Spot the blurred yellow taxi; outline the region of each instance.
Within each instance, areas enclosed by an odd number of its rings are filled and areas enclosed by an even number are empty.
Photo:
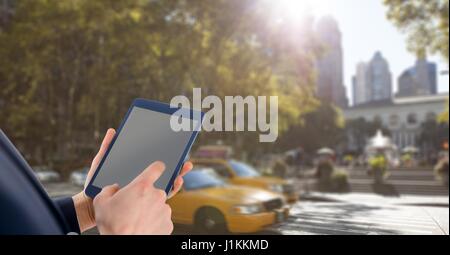
[[[191,160],[196,166],[213,168],[218,175],[227,180],[232,184],[260,188],[276,193],[283,194],[289,203],[296,203],[299,199],[299,192],[295,188],[293,182],[276,177],[267,177],[263,176],[255,169],[251,166],[242,162],[231,159],[213,158],[195,158]]]
[[[184,178],[184,187],[179,193],[168,201],[172,209],[172,219],[175,224],[193,225],[199,230],[205,233],[222,233],[228,231],[234,233],[250,233],[257,232],[271,225],[284,221],[289,215],[289,207],[286,203],[284,197],[278,194],[259,189],[230,185],[225,182],[217,175],[213,169],[207,168],[197,168],[188,173]]]

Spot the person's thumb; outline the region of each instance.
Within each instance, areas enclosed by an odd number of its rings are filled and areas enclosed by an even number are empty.
[[[100,162],[106,153],[111,143],[114,138],[116,133],[114,129],[110,128],[107,132],[105,136],[101,145],[100,149],[95,157],[92,162],[89,170],[87,176],[85,183],[85,188],[87,185],[90,181],[98,167],[100,163]]]
[[[93,161],[93,165],[98,165],[99,161],[103,158],[111,143],[115,136],[116,132],[114,129],[110,128],[111,129],[108,129],[103,140],[99,150]]]

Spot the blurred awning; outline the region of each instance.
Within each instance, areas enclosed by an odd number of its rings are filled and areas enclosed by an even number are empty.
[[[194,157],[197,158],[213,158],[228,159],[232,157],[233,151],[231,147],[222,145],[210,145],[208,146],[202,146],[195,152]]]
[[[317,151],[317,154],[322,155],[335,155],[335,151],[329,148],[325,148],[327,147],[320,149]]]
[[[419,153],[419,149],[413,146],[407,146],[409,147],[405,147],[402,151],[404,153],[409,153],[414,154]]]

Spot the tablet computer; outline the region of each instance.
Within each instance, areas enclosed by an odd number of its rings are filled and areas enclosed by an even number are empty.
[[[131,106],[104,156],[84,192],[93,199],[101,191],[103,187],[114,184],[119,184],[120,187],[124,187],[134,179],[152,163],[156,161],[161,161],[165,163],[166,168],[163,174],[155,183],[155,187],[164,190],[167,194],[171,191],[174,181],[183,165],[192,146],[200,130],[204,114],[202,112],[189,109],[174,108],[167,104],[143,99],[136,99]],[[189,122],[191,128],[187,131],[175,131],[171,126],[171,117],[183,118],[183,123]]]

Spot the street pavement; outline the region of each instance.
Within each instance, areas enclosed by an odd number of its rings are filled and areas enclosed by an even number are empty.
[[[316,235],[449,235],[449,196],[414,196],[410,195],[390,197],[366,193],[334,194],[313,192],[302,195],[301,201],[292,207],[291,216],[286,222],[256,234]],[[49,183],[44,186],[51,196],[69,196],[78,192],[83,188],[68,183]],[[176,228],[176,234],[191,234],[194,230],[187,228]]]
[[[281,234],[300,235],[449,235],[449,210],[448,206],[449,200],[448,196],[437,197],[407,196],[393,198],[370,194],[355,193],[342,195],[334,195],[319,193],[304,195],[304,200],[296,204],[292,209],[292,215],[288,221],[276,228]]]

